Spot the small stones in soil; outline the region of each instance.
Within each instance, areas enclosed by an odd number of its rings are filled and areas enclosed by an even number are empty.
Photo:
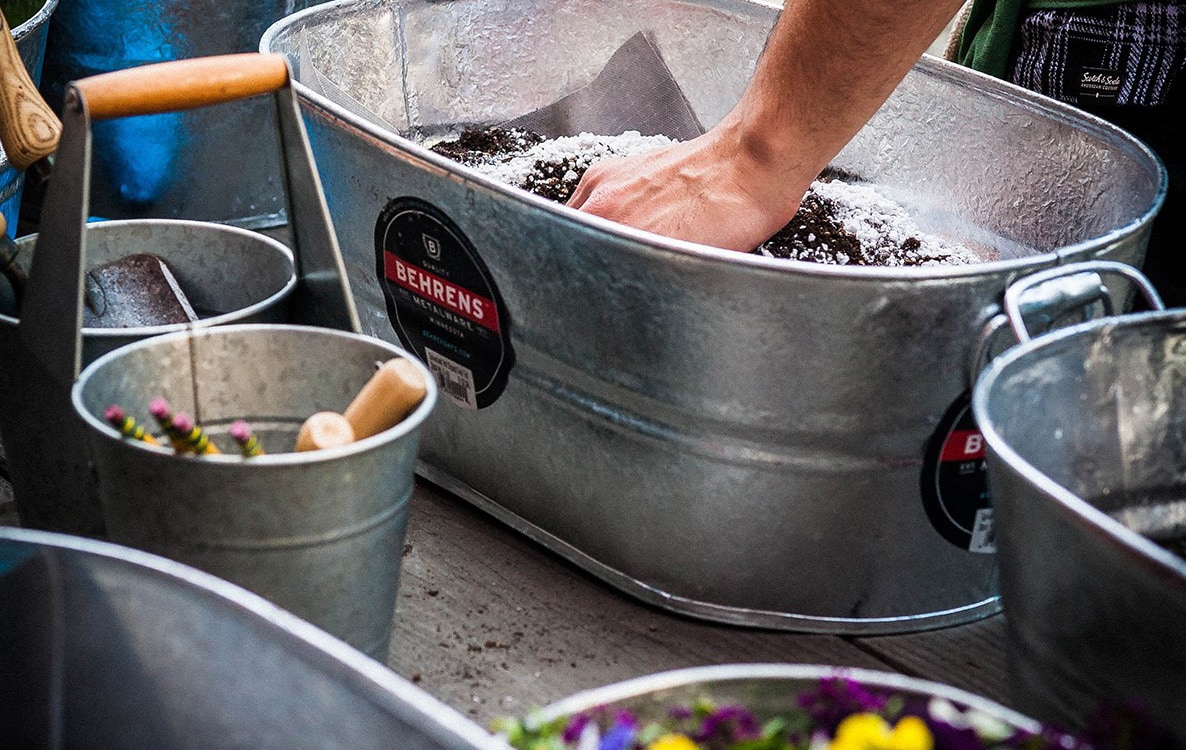
[[[920,231],[904,208],[880,194],[872,185],[864,184],[859,175],[830,166],[813,182],[793,219],[753,252],[770,257],[835,265],[902,266],[975,263],[981,260],[972,250]],[[567,202],[588,167],[600,159],[646,152],[674,142],[663,136],[644,136],[632,131],[617,136],[583,135],[550,139],[529,131],[495,128],[465,129],[457,138],[432,145],[431,150],[499,180],[557,202]]]

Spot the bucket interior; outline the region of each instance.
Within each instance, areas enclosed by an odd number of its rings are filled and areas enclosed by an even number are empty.
[[[728,112],[742,92],[775,17],[776,8],[749,2],[715,2],[563,0],[514,3],[369,0],[322,6],[274,24],[262,41],[265,48],[286,54],[306,91],[402,138],[421,143],[471,127],[496,124],[551,104],[591,82],[619,46],[640,31],[648,34],[701,124],[708,128]],[[1163,178],[1155,159],[1139,144],[1113,127],[1046,99],[928,56],[916,67],[881,110],[833,162],[860,177],[906,207],[924,229],[988,250],[988,258],[1018,258],[1084,242],[1135,223],[1160,204]]]
[[[296,286],[296,272],[292,252],[281,243],[262,234],[211,223],[162,220],[139,220],[91,223],[85,233],[87,269],[92,269],[142,252],[159,257],[169,269],[204,326],[234,322],[281,322],[287,318],[286,300]],[[183,323],[132,328],[83,328],[84,366],[119,343],[183,328]],[[17,325],[16,303],[10,285],[0,281],[0,324]],[[29,275],[37,248],[38,235],[20,238],[17,264]]]
[[[1071,493],[1107,513],[1124,517],[1143,508],[1170,511],[1186,497],[1186,316],[1174,312],[1126,317],[1052,339],[1009,359],[987,384],[982,420],[1018,458]],[[1162,535],[1175,531],[1166,527]]]

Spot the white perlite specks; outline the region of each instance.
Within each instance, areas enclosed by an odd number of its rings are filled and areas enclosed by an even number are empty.
[[[790,258],[830,264],[900,266],[977,263],[982,259],[965,246],[952,243],[920,229],[903,206],[880,194],[873,186],[832,179],[812,182],[804,202],[818,213],[821,205],[825,207],[830,223],[844,229],[831,231],[852,236],[846,240],[849,245],[859,244],[860,253],[829,246],[827,241],[807,231],[797,236],[794,232],[796,221],[788,225],[792,236],[775,236],[756,251],[770,257]],[[586,134],[548,139],[512,153],[491,154],[466,163],[492,178],[555,199],[564,200],[590,165],[604,158],[644,153],[676,142],[664,136],[644,136],[634,130],[615,136]]]
[[[661,135],[643,136],[637,131],[628,131],[618,136],[603,136],[584,133],[577,136],[561,137],[543,141],[520,153],[475,166],[482,172],[498,180],[521,187],[536,168],[537,162],[556,163],[568,160],[575,173],[564,177],[575,177],[578,167],[582,171],[595,162],[608,157],[633,155],[650,151],[675,142],[671,139]]]
[[[838,179],[828,181],[816,181],[811,184],[808,194],[814,194],[828,203],[833,217],[844,229],[855,237],[870,258],[876,258],[878,265],[895,266],[904,265],[964,264],[981,262],[981,258],[964,246],[946,241],[920,229],[905,208],[882,195],[870,185],[848,183]]]

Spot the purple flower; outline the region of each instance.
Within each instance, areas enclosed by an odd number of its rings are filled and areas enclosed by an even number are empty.
[[[592,720],[588,713],[581,713],[572,716],[562,732],[562,739],[565,744],[575,744],[579,739],[586,725]]]
[[[743,706],[732,705],[715,709],[703,719],[700,729],[693,738],[699,742],[706,742],[713,739],[722,739],[728,742],[757,739],[761,736],[761,725],[751,712]]]
[[[619,714],[619,718],[602,737],[597,750],[629,750],[637,733],[637,724],[629,714]]]
[[[814,725],[832,735],[841,721],[849,715],[859,713],[870,713],[881,714],[886,704],[887,696],[872,692],[851,678],[822,678],[814,690],[806,691],[800,694],[797,700],[798,704],[808,715]]]

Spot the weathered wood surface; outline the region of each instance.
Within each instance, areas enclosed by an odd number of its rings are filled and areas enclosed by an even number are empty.
[[[859,638],[798,634],[707,623],[644,604],[612,588],[449,493],[419,480],[411,504],[388,666],[429,693],[485,726],[495,717],[543,705],[577,691],[667,669],[718,663],[786,662],[855,666],[899,672],[953,685],[1008,704],[1003,621],[1000,616],[963,626],[907,635]],[[8,483],[0,481],[0,525],[17,523]]]
[[[576,691],[667,669],[717,663],[787,662],[869,667],[930,678],[1007,703],[1003,623],[999,615],[974,624],[910,635],[853,638],[768,631],[698,621],[647,605],[619,592],[443,490],[420,481],[412,503],[389,661],[390,668],[479,722],[556,700]]]

